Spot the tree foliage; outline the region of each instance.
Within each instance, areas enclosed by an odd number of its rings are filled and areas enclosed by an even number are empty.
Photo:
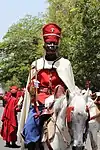
[[[90,80],[94,86],[100,89],[100,52],[100,4],[99,0],[47,0],[49,4],[48,10],[46,14],[41,19],[37,17],[27,16],[19,21],[18,23],[11,26],[8,31],[4,37],[4,41],[0,43],[1,53],[3,50],[3,58],[4,58],[0,64],[1,71],[0,74],[0,81],[7,83],[12,80],[14,75],[17,78],[20,85],[23,86],[26,84],[27,76],[28,76],[29,64],[36,58],[34,57],[39,57],[42,53],[42,43],[40,35],[42,25],[46,22],[54,22],[58,24],[62,29],[62,37],[60,47],[60,54],[67,58],[71,61],[74,72],[76,83],[79,87],[84,87],[86,80]]]
[[[61,52],[62,55],[69,58],[69,60],[71,60],[74,72],[76,83],[79,86],[84,87],[85,83],[86,80],[90,80],[92,82],[93,86],[96,86],[99,90],[100,88],[100,64],[100,24],[100,4],[99,0],[52,0],[48,0],[49,4],[50,4],[48,10],[48,17],[47,21],[54,22],[61,26],[62,30]]]
[[[21,19],[18,23],[14,24],[9,28],[7,33],[6,34],[3,39],[3,42],[0,43],[0,48],[2,55],[3,53],[3,58],[0,64],[1,71],[0,74],[0,82],[6,83],[5,84],[5,86],[8,86],[8,82],[13,82],[10,84],[14,84],[13,78],[16,77],[16,80],[19,84],[19,86],[25,86],[27,79],[30,66],[33,60],[34,61],[36,57],[38,57],[42,54],[41,47],[40,42],[41,44],[41,28],[43,24],[43,19],[37,18],[38,17],[33,17],[29,15],[26,15],[25,18]]]

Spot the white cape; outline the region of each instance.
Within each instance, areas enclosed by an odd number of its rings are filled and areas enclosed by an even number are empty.
[[[18,129],[18,136],[20,139],[21,141],[21,137],[20,134],[22,131],[28,115],[30,104],[30,95],[28,91],[27,92],[27,87],[32,78],[34,77],[36,73],[36,69],[39,71],[40,70],[44,68],[45,69],[51,69],[52,67],[53,61],[47,61],[43,58],[41,58],[37,60],[32,63],[31,67],[31,71],[29,75],[27,83],[26,88],[23,104],[21,112],[19,124]],[[68,88],[70,92],[73,92],[71,93],[75,92],[75,85],[73,73],[70,61],[67,59],[61,58],[55,62],[53,66],[53,68],[56,68],[56,70],[58,74],[58,75]],[[35,67],[36,65],[36,68]]]

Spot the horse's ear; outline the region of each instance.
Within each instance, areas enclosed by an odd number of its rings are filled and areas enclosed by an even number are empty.
[[[86,101],[87,104],[88,101],[89,91],[89,87],[83,96]]]

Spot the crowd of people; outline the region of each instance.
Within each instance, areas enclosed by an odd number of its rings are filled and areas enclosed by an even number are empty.
[[[18,103],[18,102],[21,97],[24,97],[24,91],[19,89],[17,86],[11,86],[9,90],[10,91],[5,92],[5,95],[2,97],[4,110],[1,120],[2,122],[1,135],[3,139],[6,143],[5,147],[20,148],[18,147],[21,147],[16,144],[17,138],[17,134],[18,124],[17,115],[19,111],[20,113],[21,109],[21,104],[22,104],[21,102],[19,106]]]
[[[49,109],[52,105],[54,101],[55,95],[59,97],[66,93],[67,88],[70,92],[74,93],[76,89],[75,83],[74,81],[74,77],[71,64],[69,60],[59,56],[59,51],[61,35],[61,29],[57,24],[53,23],[49,23],[45,25],[44,25],[42,30],[43,34],[43,38],[44,44],[43,43],[44,54],[41,58],[36,60],[32,63],[25,91],[25,93],[21,90],[17,89],[19,88],[15,86],[10,87],[10,91],[6,93],[5,94],[3,98],[5,102],[5,106],[4,111],[2,118],[2,122],[1,137],[2,135],[4,141],[6,141],[6,146],[9,147],[20,147],[16,144],[17,138],[17,132],[18,130],[18,135],[20,134],[24,141],[25,145],[27,145],[28,150],[35,150],[36,144],[38,143],[40,150],[43,150],[43,146],[41,142],[41,138],[44,121],[48,119],[48,118],[53,114],[47,111],[46,111],[45,116],[45,117],[41,115],[44,111]],[[21,112],[19,124],[19,126],[18,127],[17,114],[19,112]],[[100,97],[98,95],[99,99],[93,99],[99,107]],[[20,103],[19,100],[22,97],[23,100]],[[94,93],[92,93],[91,96],[92,97]]]

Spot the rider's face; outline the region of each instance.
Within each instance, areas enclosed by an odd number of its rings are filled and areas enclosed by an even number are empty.
[[[46,50],[46,54],[56,54],[56,53],[58,49],[58,43],[54,42],[49,42],[44,44],[44,49]]]

